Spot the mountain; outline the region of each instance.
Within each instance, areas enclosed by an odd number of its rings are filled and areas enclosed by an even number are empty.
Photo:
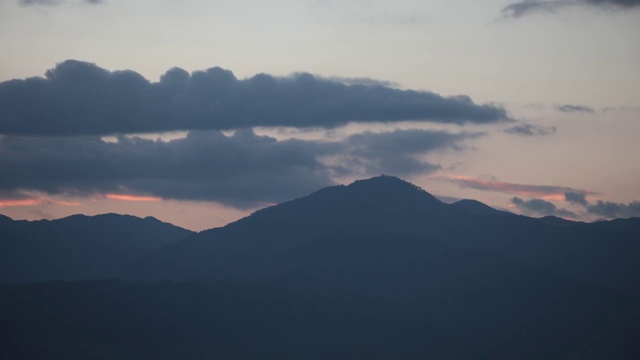
[[[348,186],[335,186],[322,189],[308,196],[260,210],[245,218],[221,228],[212,229],[188,237],[178,243],[166,246],[138,262],[129,272],[134,278],[153,279],[177,279],[193,277],[213,278],[229,276],[236,277],[258,272],[278,271],[284,265],[282,257],[287,256],[294,260],[298,257],[296,251],[306,251],[305,247],[327,243],[330,251],[341,252],[340,246],[327,241],[332,239],[349,237],[420,236],[428,235],[427,230],[432,221],[441,222],[446,218],[455,221],[455,210],[414,185],[394,177],[383,176],[361,181],[357,181]],[[262,267],[273,267],[272,271]]]
[[[488,251],[524,261],[549,270],[576,278],[586,283],[640,295],[640,264],[637,260],[640,253],[640,243],[638,234],[630,231],[616,229],[593,224],[546,218],[536,219],[520,216],[505,219],[494,217],[478,217],[459,222],[459,226],[450,228],[440,238],[456,247]]]
[[[109,276],[130,262],[156,249],[192,234],[192,232],[160,221],[151,217],[143,219],[131,216],[111,214],[94,216],[75,215],[60,220],[15,221],[5,216],[0,217],[0,282],[10,283],[68,279],[82,279],[105,276]]]
[[[1,334],[8,344],[0,358],[162,358],[295,359],[299,358],[456,359],[635,359],[639,358],[640,298],[640,247],[634,219],[589,224],[550,218],[536,219],[500,211],[470,199],[447,205],[416,186],[395,177],[383,176],[319,190],[308,196],[263,209],[239,221],[167,243],[124,263],[117,275],[126,281],[54,282],[0,287],[0,322],[7,325]]]
[[[449,205],[442,202],[418,187],[395,177],[383,176],[355,182],[347,186],[328,187],[305,197],[260,210],[245,218],[221,228],[205,231],[163,248],[138,262],[128,273],[131,277],[148,279],[215,278],[248,278],[253,280],[272,276],[305,265],[302,261],[321,249],[339,254],[356,239],[369,238],[386,238],[401,250],[404,245],[393,239],[414,239],[419,245],[428,241],[455,248],[482,251],[524,262],[557,273],[569,276],[588,284],[607,287],[620,291],[640,294],[640,242],[633,226],[625,226],[621,223],[591,224],[546,218],[536,219],[496,210],[477,201],[465,200]],[[336,238],[344,239],[343,243],[335,243]]]
[[[221,279],[264,283],[323,296],[361,295],[403,304],[405,311],[425,314],[438,323],[444,324],[466,341],[473,339],[473,347],[489,358],[569,358],[579,349],[587,349],[586,342],[612,335],[614,330],[602,335],[602,329],[618,329],[617,336],[627,340],[635,338],[632,327],[640,325],[633,308],[639,292],[640,269],[637,261],[640,251],[637,233],[583,223],[530,218],[496,210],[478,202],[466,201],[448,205],[439,201],[425,191],[398,178],[384,176],[356,182],[350,185],[325,188],[310,195],[261,210],[226,227],[205,231],[164,247],[137,262],[127,271],[130,278],[151,280],[174,279]],[[631,318],[631,325],[617,326],[624,318]],[[590,358],[583,353],[577,358]]]
[[[593,223],[593,226],[601,227],[623,231],[637,233],[635,234],[640,234],[640,218],[630,218],[626,219],[617,219],[606,221],[600,221]]]

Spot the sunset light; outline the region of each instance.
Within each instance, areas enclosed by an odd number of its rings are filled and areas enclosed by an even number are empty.
[[[113,194],[109,193],[104,196],[109,199],[126,201],[141,202],[147,202],[162,201],[162,198],[158,197],[148,196],[140,196],[124,194]]]

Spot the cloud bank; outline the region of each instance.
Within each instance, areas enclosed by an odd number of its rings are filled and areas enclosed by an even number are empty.
[[[606,218],[610,219],[617,218],[621,218],[640,217],[640,201],[634,201],[627,204],[600,200],[596,200],[591,203],[587,198],[587,193],[580,191],[569,191],[564,194],[564,199],[557,199],[554,195],[553,200],[563,200],[568,203],[577,207],[581,214],[594,215],[600,218]],[[518,207],[517,208],[525,214],[543,216],[552,215],[567,218],[577,218],[576,213],[566,209],[560,208],[550,201],[534,198],[528,200],[524,200],[518,197],[513,197],[510,202]]]
[[[558,105],[557,104],[556,109],[562,112],[569,113],[594,113],[597,111],[591,107],[586,106],[582,105],[577,105],[565,104],[563,105]]]
[[[619,10],[627,10],[635,8],[640,8],[640,0],[520,0],[503,8],[502,11],[503,16],[517,18],[539,12],[554,12],[564,8],[575,6],[585,6],[603,8],[609,8]]]
[[[640,217],[640,201],[634,201],[627,204],[598,200],[592,203],[587,200],[585,194],[581,193],[566,192],[565,197],[566,201],[577,205],[581,205],[587,212],[589,214],[595,215],[607,218],[619,218]]]
[[[561,217],[574,218],[576,217],[575,213],[565,209],[559,208],[554,204],[552,202],[540,199],[534,199],[524,200],[518,197],[512,197],[511,202],[519,208],[523,213],[533,215],[543,216],[547,216],[551,215]]]
[[[158,82],[151,82],[134,71],[109,71],[90,63],[68,60],[47,71],[45,77],[0,82],[0,134],[29,135],[97,135],[158,132],[180,130],[217,130],[281,126],[304,128],[314,127],[331,128],[353,122],[393,122],[411,120],[463,125],[467,123],[483,124],[509,120],[505,109],[496,105],[474,103],[467,95],[444,97],[432,92],[395,89],[381,84],[344,83],[334,80],[321,78],[305,73],[284,77],[259,74],[247,79],[237,79],[232,72],[216,67],[191,73],[179,68],[169,69]]]
[[[555,134],[557,130],[556,127],[548,127],[534,124],[524,123],[505,129],[504,132],[511,134],[526,136],[543,136],[548,135]]]
[[[604,201],[599,200],[593,204],[589,204],[587,207],[588,213],[608,218],[621,218],[640,217],[640,201],[634,201],[627,204]]]
[[[298,197],[334,183],[333,176],[338,175],[365,176],[383,173],[403,175],[432,172],[440,167],[419,158],[423,154],[442,149],[460,150],[464,141],[482,136],[477,133],[456,133],[422,130],[399,130],[382,133],[364,133],[333,141],[283,140],[258,135],[248,128],[228,136],[219,131],[191,131],[186,138],[167,141],[120,136],[117,142],[107,142],[96,136],[74,137],[42,137],[0,136],[0,199],[27,200],[29,192],[39,192],[51,195],[70,195],[91,196],[97,194],[124,194],[171,199],[213,201],[240,208],[248,208]]]
[[[586,194],[579,192],[566,192],[565,195],[565,201],[569,202],[569,203],[581,205],[585,206],[589,203],[588,202],[586,198]]]

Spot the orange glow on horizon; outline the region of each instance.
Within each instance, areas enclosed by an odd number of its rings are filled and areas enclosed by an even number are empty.
[[[162,201],[163,199],[159,197],[147,196],[140,196],[124,194],[114,194],[110,193],[105,195],[106,198],[115,200],[130,201],[146,202],[157,201]]]
[[[0,199],[0,207],[5,207],[28,206],[37,206],[47,204],[53,204],[65,206],[78,206],[82,203],[67,201],[57,200],[45,197],[36,197],[38,198],[14,199]]]
[[[82,204],[79,202],[64,201],[54,200],[47,200],[53,203],[58,205],[69,206],[79,206]]]
[[[80,206],[84,203],[75,201],[53,199],[48,197],[35,195],[35,197],[24,198],[20,199],[4,199],[0,198],[0,208],[7,207],[22,207],[37,206],[50,205],[73,206]],[[103,195],[104,198],[123,201],[144,202],[162,201],[163,199],[159,197],[149,196],[141,196],[125,194],[114,194],[110,193]]]
[[[4,200],[0,199],[0,207],[4,207],[25,206],[34,206],[42,204],[45,201],[41,199],[26,199],[8,200]]]

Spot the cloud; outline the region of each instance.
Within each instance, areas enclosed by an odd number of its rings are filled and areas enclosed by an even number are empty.
[[[627,204],[598,200],[593,203],[588,200],[586,196],[595,196],[596,192],[560,186],[536,185],[503,182],[492,179],[483,179],[464,176],[439,175],[431,178],[451,182],[465,188],[511,194],[533,198],[529,200],[525,200],[515,195],[510,201],[526,214],[537,215],[553,215],[561,217],[576,218],[576,214],[566,209],[559,208],[550,201],[565,201],[572,205],[577,205],[584,209],[587,214],[608,218],[635,217],[640,217],[640,201],[634,201]]]
[[[570,203],[580,205],[590,214],[608,218],[617,218],[640,217],[640,201],[634,201],[627,204],[598,200],[594,204],[588,201],[584,193],[575,193],[569,192],[565,194],[565,200]]]
[[[605,8],[610,8],[620,10],[628,10],[634,8],[640,7],[640,0],[520,0],[503,8],[502,11],[503,16],[517,18],[537,12],[554,12],[563,8],[574,6],[585,6]]]
[[[396,89],[382,85],[345,84],[334,80],[320,78],[305,73],[284,77],[259,74],[247,79],[237,79],[232,72],[217,67],[190,73],[178,68],[169,69],[158,82],[150,82],[136,72],[128,70],[111,72],[89,63],[72,60],[66,60],[47,72],[45,78],[30,78],[23,80],[12,80],[0,83],[0,134],[31,135],[97,135],[209,129],[220,130],[256,127],[285,126],[301,128],[317,127],[330,128],[353,122],[394,122],[407,120],[435,122],[462,125],[469,123],[483,124],[509,120],[505,108],[490,104],[478,105],[465,95],[444,97],[432,92]]]
[[[350,136],[345,142],[345,149],[337,156],[341,165],[336,166],[335,170],[338,170],[339,175],[358,175],[362,176],[375,175],[383,173],[399,175],[406,175],[422,173],[430,173],[440,169],[439,165],[431,164],[420,159],[419,155],[436,150],[447,149],[462,150],[459,144],[462,140],[479,138],[484,133],[470,133],[464,132],[455,134],[442,131],[397,130],[392,132],[380,133],[366,132]]]
[[[627,204],[604,201],[599,200],[594,204],[590,204],[586,205],[587,211],[591,214],[597,215],[608,218],[619,218],[640,217],[640,201],[634,201]]]
[[[6,207],[27,206],[34,206],[42,204],[42,200],[41,202],[40,199],[0,199],[0,208]]]
[[[255,135],[251,130],[245,130],[228,137],[219,132],[191,132],[186,138],[165,142],[119,136],[117,143],[104,142],[99,137],[73,137],[51,138],[19,137],[6,136],[0,140],[0,189],[7,191],[38,191],[53,195],[91,196],[95,194],[124,193],[141,196],[155,196],[172,199],[201,200],[213,200],[238,207],[246,207],[273,202],[302,195],[308,192],[333,183],[327,175],[328,171],[316,158],[321,152],[331,150],[320,144],[315,145],[300,141],[278,141],[272,138]]]
[[[18,0],[18,4],[22,6],[53,6],[60,5],[66,1],[60,0]],[[78,2],[94,5],[104,3],[104,0],[81,0]]]
[[[505,129],[504,132],[511,134],[527,136],[543,136],[548,135],[555,134],[557,130],[556,127],[549,127],[533,124],[524,123]]]
[[[512,203],[517,206],[520,210],[526,214],[545,216],[550,216],[550,215],[562,217],[574,218],[576,217],[575,213],[565,209],[559,208],[554,204],[548,201],[537,199],[524,200],[518,197],[513,197],[511,200]]]
[[[565,193],[565,201],[566,201],[570,203],[577,204],[585,206],[589,203],[588,202],[586,198],[586,194],[581,192],[571,192],[571,191]]]
[[[16,192],[5,189],[0,189],[0,208],[5,207],[24,207],[39,206],[49,204],[53,204],[67,206],[74,206],[79,205],[79,203],[62,199],[53,198],[42,193],[29,191],[24,191]]]
[[[463,187],[479,190],[521,195],[519,196],[541,197],[547,200],[561,200],[565,199],[567,193],[579,193],[589,195],[593,195],[597,193],[591,191],[575,189],[569,187],[546,185],[536,185],[505,182],[492,179],[482,179],[465,176],[438,176],[437,179],[451,182]]]
[[[461,143],[482,136],[477,133],[456,133],[422,130],[399,130],[383,133],[365,133],[353,135],[341,140],[324,141],[310,140],[278,140],[271,137],[258,135],[248,129],[235,131],[234,135],[226,135],[219,131],[192,131],[184,138],[168,141],[119,136],[116,142],[107,142],[96,136],[72,137],[42,137],[0,136],[0,199],[29,199],[28,192],[44,193],[48,196],[102,196],[113,198],[135,200],[156,198],[213,201],[240,208],[248,208],[298,197],[334,183],[333,177],[337,175],[368,175],[384,173],[398,175],[432,172],[440,166],[420,159],[421,154],[443,149],[464,150]]]
[[[123,201],[144,202],[149,202],[160,201],[163,199],[162,198],[151,196],[143,196],[124,194],[112,194],[108,193],[110,194],[104,194],[107,199],[119,200]]]
[[[556,1],[547,1],[525,0],[520,1],[507,6],[502,9],[502,15],[505,17],[509,17],[518,18],[525,15],[536,12],[543,12],[541,11],[554,12],[559,8],[567,5],[567,1],[558,0]]]
[[[569,113],[575,112],[590,113],[595,113],[596,111],[592,108],[587,106],[579,105],[575,105],[565,104],[563,105],[558,105],[557,104],[556,109],[562,112]]]

